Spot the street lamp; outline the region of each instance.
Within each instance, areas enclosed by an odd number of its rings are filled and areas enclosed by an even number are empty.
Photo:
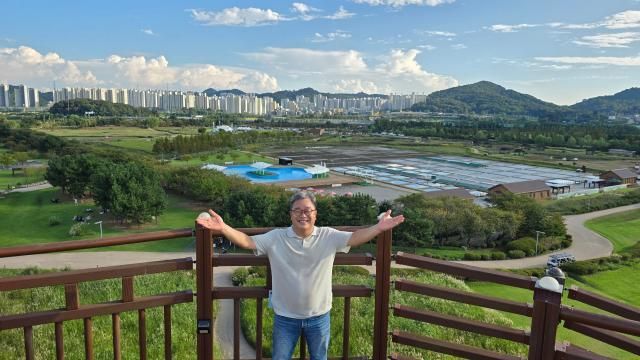
[[[98,224],[100,228],[100,239],[104,238],[103,237],[102,222],[104,221],[98,221],[93,224]]]
[[[535,253],[537,256],[538,252],[539,236],[541,234],[545,235],[546,233],[542,231],[536,231],[536,246]]]

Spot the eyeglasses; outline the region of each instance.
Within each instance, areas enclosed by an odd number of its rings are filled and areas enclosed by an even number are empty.
[[[316,209],[292,209],[291,212],[292,213],[296,216],[300,216],[303,214],[307,216],[311,216],[315,211],[316,213]]]

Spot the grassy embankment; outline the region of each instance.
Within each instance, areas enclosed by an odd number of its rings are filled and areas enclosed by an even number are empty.
[[[59,286],[5,292],[0,292],[0,314],[4,315],[64,308],[65,304],[64,288]],[[195,302],[172,306],[172,351],[174,359],[196,359],[196,334],[194,329],[196,310]],[[134,286],[136,296],[149,296],[195,288],[195,276],[192,271],[176,272],[135,277]],[[121,279],[79,283],[80,302],[84,305],[116,300],[121,298]],[[163,308],[150,308],[146,311],[147,353],[149,359],[161,359],[164,355],[164,339]],[[94,359],[107,359],[113,357],[112,333],[112,321],[110,315],[93,317],[93,339]],[[137,359],[139,355],[138,328],[138,320],[137,311],[121,313],[121,350],[123,359]],[[64,321],[63,331],[65,359],[84,359],[84,328],[82,320]],[[35,359],[55,359],[54,324],[48,324],[34,327],[34,343]],[[0,359],[17,359],[24,358],[23,329],[0,331]],[[31,274],[42,270],[12,270],[0,269],[0,277]],[[222,358],[219,347],[214,343],[215,358]]]
[[[92,201],[75,206],[73,200],[61,195],[58,189],[48,189],[31,192],[8,194],[5,199],[0,200],[0,247],[12,246],[92,238],[99,238],[99,226],[93,223],[104,219],[103,228],[104,237],[154,231],[192,227],[194,223],[194,218],[201,209],[180,197],[169,195],[169,207],[156,221],[148,224],[128,226],[121,225],[109,218],[99,214]],[[184,251],[192,248],[193,238],[183,238],[135,244],[110,248],[109,250],[161,251]],[[73,238],[68,235],[69,229],[74,222],[72,218],[77,215],[85,215],[88,208],[96,209],[87,225],[93,232],[82,237]],[[60,225],[50,226],[49,222],[51,217],[55,217],[60,220]],[[54,204],[49,201],[53,198],[60,198],[60,203]]]

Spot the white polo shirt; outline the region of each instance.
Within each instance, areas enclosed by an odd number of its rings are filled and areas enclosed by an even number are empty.
[[[301,238],[290,228],[275,229],[264,234],[251,237],[256,245],[256,255],[267,255],[270,263],[272,276],[272,304],[274,312],[279,315],[292,318],[303,319],[324,314],[331,310],[332,300],[332,274],[333,264],[336,252],[348,252],[350,248],[347,243],[353,233],[341,231],[328,227],[314,227],[313,233],[307,238]]]

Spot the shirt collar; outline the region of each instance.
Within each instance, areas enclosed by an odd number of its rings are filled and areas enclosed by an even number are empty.
[[[292,227],[293,226],[291,226],[287,228],[286,235],[291,238],[292,238],[303,239],[295,233]],[[317,236],[318,229],[315,225],[310,236]]]

